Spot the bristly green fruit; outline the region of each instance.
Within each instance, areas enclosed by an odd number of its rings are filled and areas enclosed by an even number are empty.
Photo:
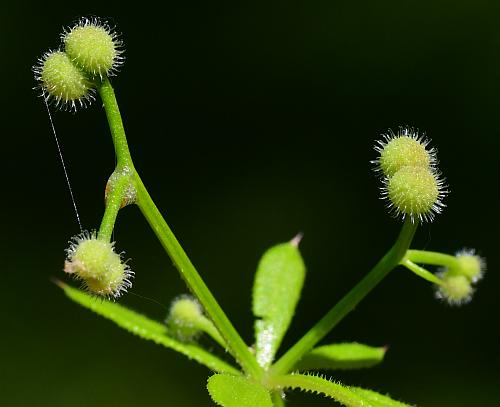
[[[90,19],[86,18],[82,18],[78,23],[62,35],[62,40],[64,44],[66,53],[76,65],[94,77],[102,77],[106,75],[113,75],[118,67],[122,64],[123,60],[122,55],[122,42],[118,40],[118,36],[107,24],[96,18]]]
[[[466,276],[458,275],[448,272],[442,272],[439,276],[442,280],[442,285],[437,286],[436,297],[446,301],[452,305],[460,305],[470,301],[474,290],[470,282]]]
[[[385,185],[382,196],[388,200],[388,207],[395,215],[403,218],[410,217],[412,221],[432,221],[436,213],[440,213],[444,205],[442,201],[447,192],[444,188],[444,181],[439,178],[437,174],[428,168],[424,167],[404,166],[391,177],[385,179]]]
[[[401,127],[396,135],[389,129],[388,133],[383,135],[384,139],[377,142],[375,149],[380,155],[378,159],[372,162],[377,165],[376,170],[386,176],[391,177],[404,166],[408,166],[428,168],[432,168],[437,164],[435,148],[427,149],[429,141],[412,129],[408,127]]]
[[[201,332],[199,325],[199,320],[205,318],[201,307],[197,300],[190,296],[181,296],[173,301],[166,322],[168,328],[171,334],[183,341],[190,341],[196,338]]]
[[[449,266],[442,268],[438,275],[443,283],[436,287],[436,296],[444,300],[453,305],[460,305],[470,301],[474,292],[474,285],[483,277],[486,267],[486,263],[484,259],[476,255],[474,249],[463,249],[455,254],[456,262]]]
[[[121,256],[114,251],[113,243],[104,240],[98,239],[94,233],[83,233],[73,239],[70,246],[67,250],[67,259],[63,270],[67,273],[82,281],[85,288],[92,293],[101,296],[108,298],[116,298],[120,296],[131,287],[131,280],[133,273],[128,266],[122,261]]]
[[[38,64],[33,67],[35,75],[35,79],[39,81],[43,96],[47,101],[54,100],[57,107],[64,109],[76,110],[77,103],[83,108],[94,99],[93,95],[94,91],[93,84],[86,74],[73,64],[65,52],[57,51],[52,51],[45,54],[39,59]]]
[[[463,249],[454,254],[457,260],[459,265],[459,270],[454,271],[455,273],[463,275],[467,277],[470,282],[475,283],[479,281],[483,276],[486,269],[486,263],[484,259],[476,254],[474,249]]]
[[[444,180],[440,178],[436,165],[436,150],[427,148],[429,142],[410,127],[401,127],[396,135],[390,130],[374,149],[379,153],[379,158],[371,162],[377,165],[377,171],[384,175],[384,186],[382,190],[382,197],[388,200],[388,206],[392,213],[403,218],[410,217],[411,221],[432,221],[436,213],[440,213],[444,205],[441,201],[448,192],[444,186]]]

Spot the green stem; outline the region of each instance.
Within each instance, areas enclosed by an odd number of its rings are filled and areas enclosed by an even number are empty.
[[[212,322],[212,321],[207,318],[204,317],[199,319],[196,323],[197,324],[197,328],[206,333],[207,334],[222,347],[223,347],[225,350],[227,346],[224,340],[217,329]]]
[[[137,195],[137,204],[162,245],[192,292],[198,299],[224,339],[229,350],[246,373],[256,378],[262,377],[262,369],[257,363],[256,359],[242,339],[225,314],[198,273],[154,203],[137,173],[136,172],[134,181]]]
[[[99,239],[110,241],[118,213],[122,205],[123,200],[127,192],[131,185],[130,171],[123,171],[120,173],[117,169],[110,178],[109,193],[107,194],[105,212],[103,217],[101,223],[98,235]],[[116,177],[113,175],[118,174]]]
[[[435,275],[422,267],[414,263],[408,259],[404,257],[400,263],[400,264],[404,266],[417,275],[432,283],[439,285],[442,285],[443,283],[440,278]]]
[[[136,192],[136,202],[148,222],[171,259],[190,289],[198,298],[200,302],[222,336],[230,352],[235,358],[246,373],[258,379],[262,376],[262,370],[258,363],[209,290],[156,207],[135,169],[130,154],[118,105],[114,91],[108,78],[104,78],[98,89],[105,109],[115,149],[117,160],[117,168],[126,167],[130,170]]]
[[[404,224],[397,240],[390,250],[386,254],[362,280],[346,295],[314,326],[271,367],[272,374],[284,374],[291,370],[296,363],[330,332],[333,327],[345,317],[392,269],[396,267],[404,256],[412,240],[417,227],[417,223],[407,219]]]
[[[133,162],[129,150],[122,120],[119,108],[113,88],[107,77],[104,77],[98,89],[99,94],[102,100],[110,129],[115,151],[118,166],[127,166],[133,168]]]
[[[460,266],[458,261],[456,257],[451,255],[437,252],[426,251],[422,250],[408,250],[406,254],[405,258],[415,263],[434,265],[443,266],[447,266],[451,268],[459,268]]]

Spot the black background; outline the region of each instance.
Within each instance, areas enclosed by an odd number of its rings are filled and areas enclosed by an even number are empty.
[[[114,82],[136,167],[181,243],[246,341],[252,342],[250,290],[257,261],[266,248],[304,232],[301,248],[309,271],[303,295],[284,347],[290,346],[368,271],[397,235],[401,223],[387,216],[369,160],[374,159],[373,143],[386,129],[408,124],[426,132],[439,150],[440,166],[452,190],[444,214],[419,229],[413,247],[450,252],[472,246],[488,259],[489,270],[470,304],[455,309],[434,299],[430,285],[403,269],[397,269],[329,335],[326,342],[352,341],[391,346],[385,362],[372,370],[330,373],[337,380],[378,390],[420,406],[496,406],[499,380],[498,325],[498,170],[500,90],[500,3],[492,1],[432,1],[184,2],[116,4],[4,2],[0,7],[2,182],[0,312],[0,406],[210,406],[204,383],[210,372],[179,355],[140,340],[67,300],[49,278],[65,278],[61,270],[68,239],[79,232],[44,105],[36,92],[31,67],[46,50],[58,47],[60,31],[81,16],[104,16],[123,33],[127,61]],[[104,113],[98,103],[76,114],[52,112],[85,229],[98,228],[103,209],[103,188],[115,162]],[[186,288],[137,209],[129,206],[120,213],[115,235],[119,250],[125,250],[137,275],[132,291],[166,305]],[[129,294],[119,301],[160,320],[167,311],[152,301]],[[290,392],[290,406],[331,405],[330,401]]]

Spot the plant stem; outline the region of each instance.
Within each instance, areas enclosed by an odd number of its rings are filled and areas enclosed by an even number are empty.
[[[122,120],[119,108],[113,88],[107,77],[104,77],[102,83],[98,87],[98,91],[103,103],[111,133],[117,160],[117,166],[129,166],[133,170],[133,162],[129,150]]]
[[[407,219],[404,224],[398,238],[393,246],[365,277],[346,295],[314,326],[291,348],[275,363],[271,369],[272,375],[277,375],[286,373],[292,369],[295,364],[333,329],[333,327],[345,317],[392,269],[398,265],[405,254],[412,240],[417,227],[417,223]]]
[[[456,257],[451,255],[442,253],[429,251],[419,250],[408,250],[405,256],[405,258],[415,263],[443,266],[454,267],[460,267],[460,266]]]
[[[136,172],[134,181],[137,195],[137,204],[162,245],[192,292],[198,299],[224,339],[230,352],[235,358],[246,373],[256,378],[262,377],[262,369],[257,363],[256,359],[233,326],[215,299],[186,254],[173,233],[155,205],[138,174]]]
[[[205,317],[202,317],[196,324],[197,328],[204,332],[208,335],[222,347],[226,350],[227,346],[224,340],[217,329],[214,325],[211,320]]]
[[[108,78],[104,78],[98,90],[104,105],[115,149],[117,160],[117,168],[126,167],[130,170],[133,184],[136,190],[136,202],[148,222],[171,259],[190,289],[198,299],[224,339],[229,350],[246,373],[258,379],[262,376],[262,370],[258,363],[209,290],[163,218],[153,201],[135,169],[131,158],[117,101],[112,87]],[[106,225],[103,232],[108,234],[108,229]],[[112,217],[114,209],[108,216]]]
[[[124,171],[122,172],[114,171],[119,174],[111,183],[109,192],[106,198],[106,204],[105,211],[98,234],[99,239],[110,241],[118,213],[121,207],[125,195],[127,191],[131,186],[130,171]]]
[[[442,285],[443,283],[441,279],[427,270],[420,266],[414,263],[408,259],[404,257],[400,263],[400,264],[404,266],[417,275],[422,278],[430,282],[438,285]]]

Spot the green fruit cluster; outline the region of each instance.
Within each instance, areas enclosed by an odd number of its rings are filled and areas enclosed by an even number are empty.
[[[61,35],[62,43],[61,50],[49,51],[42,56],[34,67],[35,77],[40,83],[42,94],[47,100],[54,100],[56,105],[61,108],[75,110],[78,104],[83,107],[94,99],[93,95],[98,84],[105,76],[113,75],[122,63],[122,44],[109,26],[98,19],[92,19],[82,18],[78,23]]]

